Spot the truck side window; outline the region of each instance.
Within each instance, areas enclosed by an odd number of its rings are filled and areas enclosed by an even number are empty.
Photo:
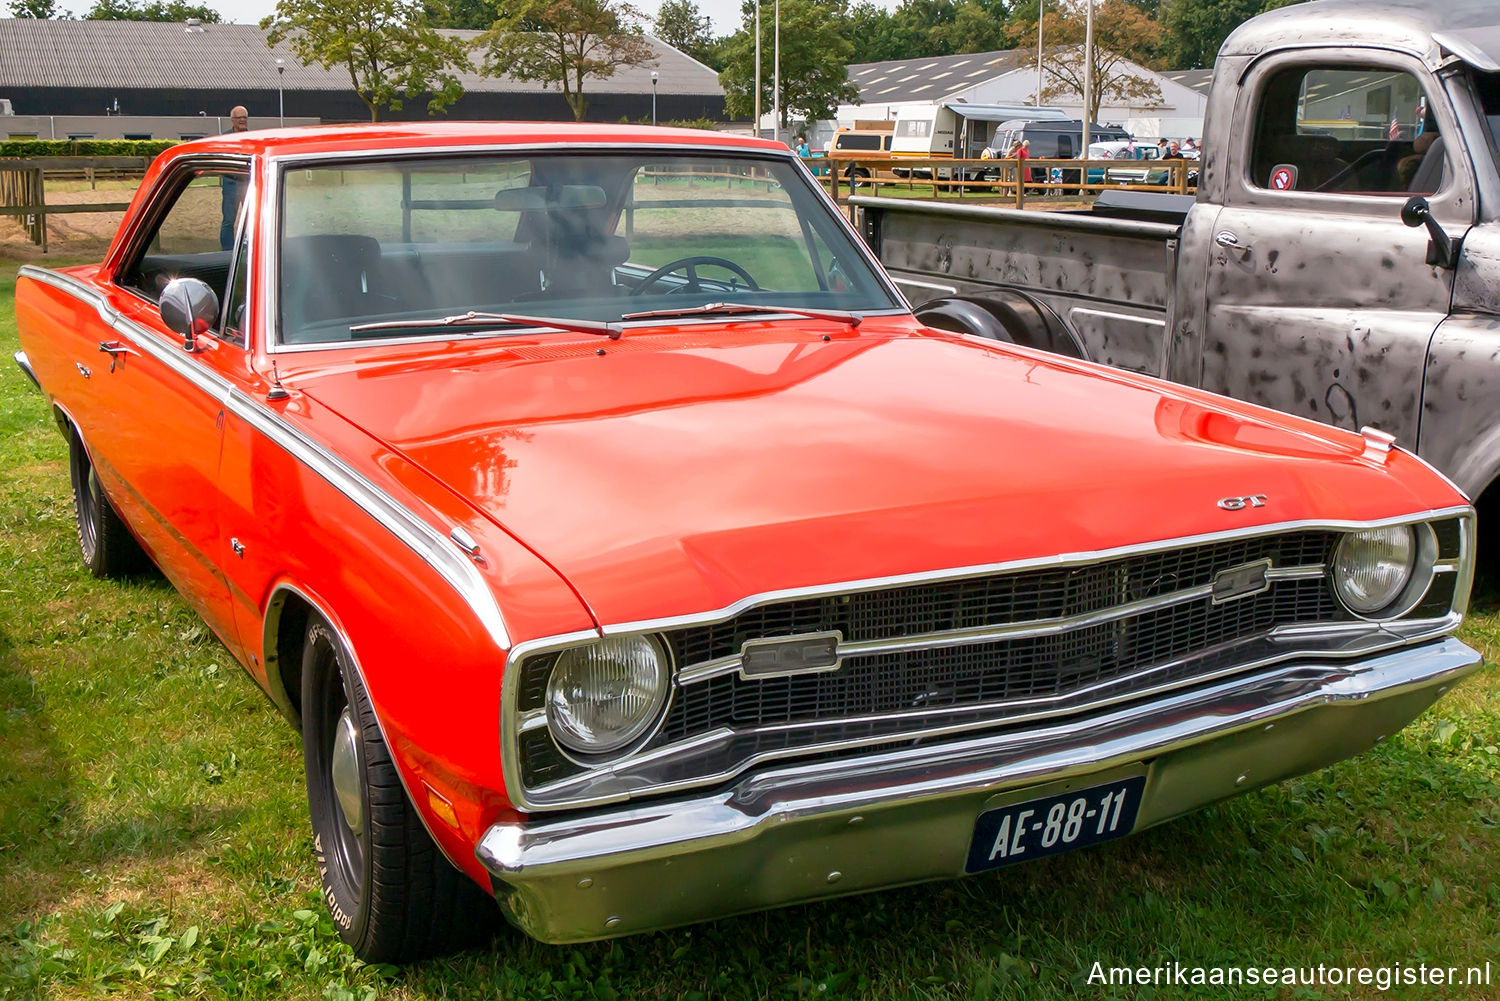
[[[119,283],[156,302],[165,283],[178,276],[201,279],[213,289],[222,303],[229,283],[230,253],[227,244],[232,242],[234,221],[249,178],[244,171],[207,170],[194,172],[177,191],[169,207],[158,218],[153,230],[122,270]],[[229,238],[224,239],[226,212]]]
[[[1409,73],[1382,68],[1340,68],[1292,67],[1273,75],[1261,94],[1251,164],[1251,183],[1260,188],[1360,195],[1431,194],[1439,190],[1446,176],[1444,145],[1428,100],[1418,80]]]

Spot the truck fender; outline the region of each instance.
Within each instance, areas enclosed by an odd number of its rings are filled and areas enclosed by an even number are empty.
[[[926,326],[1049,351],[1070,357],[1086,359],[1087,355],[1076,337],[1052,310],[1029,296],[1013,290],[999,290],[982,295],[943,297],[923,303],[915,309],[915,315]]]

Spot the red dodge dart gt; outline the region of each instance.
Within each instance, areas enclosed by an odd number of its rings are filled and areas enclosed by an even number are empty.
[[[839,894],[979,872],[1127,835],[1212,802],[1356,754],[1410,721],[1480,661],[1451,635],[1467,608],[1474,549],[1474,512],[1453,485],[1374,428],[1359,435],[1017,345],[924,327],[796,157],[780,144],[694,131],[582,125],[442,124],[247,132],[177,146],[153,165],[102,265],[22,270],[16,293],[22,366],[40,386],[69,445],[81,555],[99,576],[159,567],[303,736],[311,820],[326,902],[345,938],[364,960],[398,962],[456,946],[498,909],[525,932],[552,943],[605,938]]]

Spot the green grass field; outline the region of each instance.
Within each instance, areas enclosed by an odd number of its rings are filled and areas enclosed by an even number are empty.
[[[1411,727],[1357,760],[1235,800],[1139,836],[991,875],[793,908],[603,944],[555,948],[506,933],[487,947],[400,971],[360,966],[339,942],[317,897],[297,738],[198,620],[159,577],[118,584],[92,580],[77,559],[63,445],[38,394],[9,360],[17,345],[12,305],[16,265],[0,263],[0,998],[137,998],[358,999],[905,998],[1431,997],[1494,998],[1500,993],[1500,676],[1492,664]],[[1492,986],[1255,988],[1109,987],[1089,982],[1093,966],[1155,966],[1174,962],[1207,966],[1492,966]],[[1484,603],[1462,632],[1492,659],[1500,656],[1500,610]]]

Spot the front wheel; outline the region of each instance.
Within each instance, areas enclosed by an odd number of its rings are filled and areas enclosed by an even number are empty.
[[[76,532],[83,561],[93,576],[101,578],[118,578],[140,573],[148,568],[149,560],[116,511],[100,484],[93,461],[76,428],[69,429],[69,464],[75,514]]]
[[[494,928],[499,910],[493,900],[445,860],[406,795],[361,682],[339,637],[322,618],[313,616],[306,630],[302,660],[302,711],[306,779],[316,858],[325,902],[343,939],[367,963],[402,963],[455,950],[483,940]]]

